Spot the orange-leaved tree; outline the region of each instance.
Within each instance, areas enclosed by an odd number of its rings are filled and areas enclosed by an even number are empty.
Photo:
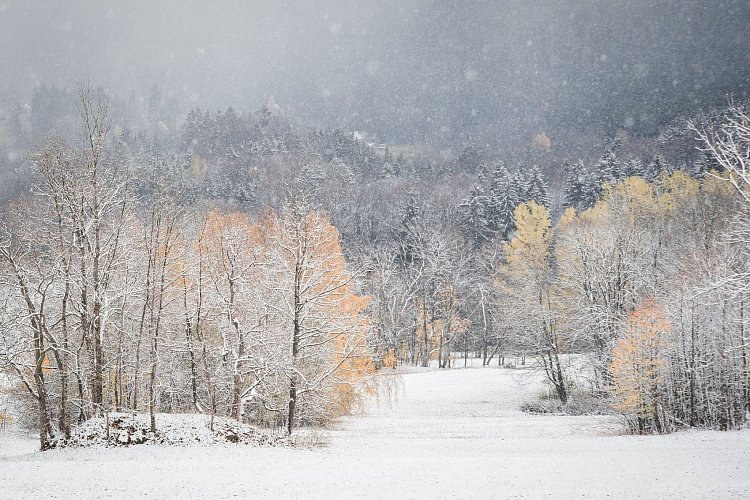
[[[664,351],[673,328],[665,316],[663,307],[651,298],[643,303],[628,316],[625,336],[619,340],[612,350],[610,370],[612,377],[612,391],[616,399],[612,406],[618,411],[635,419],[634,424],[641,433],[651,426],[658,432],[662,432],[663,424],[660,414],[660,389],[663,382],[663,372],[667,363]]]
[[[369,320],[367,310],[370,298],[357,293],[353,275],[347,270],[337,231],[324,212],[309,209],[303,201],[295,199],[279,214],[269,213],[261,221],[264,231],[264,244],[268,260],[264,272],[264,299],[271,319],[265,329],[269,338],[267,343],[282,346],[283,364],[277,372],[275,394],[266,394],[266,407],[275,398],[278,411],[286,401],[286,425],[290,435],[298,422],[320,423],[339,413],[350,411],[359,401],[365,389],[371,388],[368,382],[374,369],[368,344]],[[286,396],[278,390],[286,386]]]

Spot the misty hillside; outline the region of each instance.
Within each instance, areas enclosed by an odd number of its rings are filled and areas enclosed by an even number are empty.
[[[93,7],[86,1],[59,3],[5,0],[0,15],[2,108],[29,103],[31,90],[42,83],[68,88],[83,79],[126,98],[132,91],[147,98],[151,86],[158,86],[175,111],[184,115],[190,108],[257,110],[271,94],[293,115],[327,128],[367,131],[381,142],[419,144],[456,149],[469,142],[516,151],[518,142],[529,142],[535,133],[545,131],[563,154],[571,132],[613,135],[618,129],[646,137],[680,113],[725,102],[727,94],[742,96],[748,91],[749,42],[744,33],[750,17],[744,0],[698,1],[612,1],[472,2],[468,4],[425,0],[370,2],[194,2],[176,1],[123,3],[106,0]]]

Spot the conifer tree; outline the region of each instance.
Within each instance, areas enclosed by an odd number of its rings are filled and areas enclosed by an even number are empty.
[[[564,208],[572,207],[578,211],[587,205],[587,192],[586,169],[581,160],[573,164],[566,160],[563,165],[564,170],[566,173],[566,181],[564,189]]]
[[[187,116],[183,126],[181,147],[182,151],[188,154],[192,154],[193,151],[198,140],[199,131],[202,114],[199,108],[197,108],[190,111]]]
[[[625,162],[623,166],[623,173],[625,178],[629,177],[638,176],[643,177],[644,169],[641,161],[637,158],[629,157]]]
[[[480,243],[491,238],[492,230],[490,223],[487,218],[490,203],[488,198],[479,185],[473,185],[470,191],[468,198],[464,199],[459,206],[460,214],[460,223],[472,240],[476,243]]]
[[[502,162],[498,163],[493,171],[489,197],[488,222],[493,231],[496,231],[502,238],[506,238],[508,234],[513,228],[514,215],[514,209],[518,202],[518,196],[511,176]]]
[[[528,185],[526,197],[527,201],[535,201],[539,204],[549,208],[550,203],[547,186],[540,169],[538,166],[533,166],[528,177]]]
[[[525,167],[522,163],[511,178],[511,183],[510,191],[515,194],[515,205],[528,201],[529,201],[528,195],[529,187],[529,179]]]
[[[605,151],[600,159],[596,168],[595,176],[598,188],[598,194],[602,191],[605,183],[614,184],[623,178],[621,166],[616,154],[621,144],[618,138],[605,147]]]
[[[656,154],[652,160],[644,169],[643,176],[644,179],[650,182],[658,179],[660,175],[664,172],[668,172],[669,168],[661,154]]]

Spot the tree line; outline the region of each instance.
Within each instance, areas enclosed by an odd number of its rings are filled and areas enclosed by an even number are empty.
[[[2,266],[2,363],[24,390],[25,400],[35,406],[42,450],[69,436],[72,425],[108,411],[147,411],[151,417],[151,432],[157,432],[157,412],[197,411],[275,426],[284,425],[290,435],[298,424],[320,424],[353,410],[374,384],[367,315],[368,298],[361,293],[343,258],[338,234],[325,212],[312,207],[302,191],[292,189],[281,210],[267,210],[250,218],[247,213],[207,206],[189,207],[179,186],[166,183],[155,165],[132,165],[109,142],[106,98],[80,89],[81,137],[75,146],[52,140],[33,158],[38,170],[33,193],[16,201],[6,213],[0,247]]]
[[[36,408],[43,448],[68,435],[70,426],[98,413],[118,410],[149,411],[156,431],[158,411],[196,411],[294,430],[295,425],[320,424],[356,409],[379,384],[380,372],[405,364],[450,368],[478,356],[484,365],[535,362],[562,404],[588,391],[626,416],[635,432],[665,432],[689,426],[729,429],[745,424],[748,409],[747,324],[747,171],[747,116],[742,106],[695,119],[690,127],[669,131],[668,148],[648,152],[646,162],[613,139],[596,162],[563,162],[558,174],[536,166],[511,168],[470,146],[453,162],[375,151],[343,132],[301,129],[268,110],[242,118],[230,109],[223,113],[191,112],[175,142],[113,129],[106,98],[83,86],[79,96],[80,134],[46,141],[34,155],[31,191],[3,207],[2,266],[2,365],[22,386],[25,400]]]

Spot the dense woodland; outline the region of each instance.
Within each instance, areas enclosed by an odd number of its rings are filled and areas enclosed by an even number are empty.
[[[583,393],[597,397],[626,417],[634,432],[668,432],[691,426],[727,430],[743,426],[750,413],[749,208],[750,118],[741,104],[676,120],[652,138],[616,133],[590,158],[557,158],[544,132],[533,136],[526,165],[503,164],[502,153],[468,144],[453,158],[371,144],[353,132],[313,129],[281,113],[272,100],[257,113],[192,111],[182,119],[171,117],[157,91],[139,121],[126,116],[137,111],[99,91],[82,86],[75,92],[40,86],[33,109],[6,114],[0,146],[14,169],[6,169],[0,239],[0,367],[12,377],[14,398],[35,417],[43,450],[69,435],[71,427],[98,413],[129,410],[150,413],[152,431],[157,431],[159,412],[200,412],[293,431],[297,425],[321,425],[360,409],[363,398],[380,390],[395,367],[406,365],[456,367],[469,357],[506,366],[532,364],[544,372],[554,396],[563,404]]]

